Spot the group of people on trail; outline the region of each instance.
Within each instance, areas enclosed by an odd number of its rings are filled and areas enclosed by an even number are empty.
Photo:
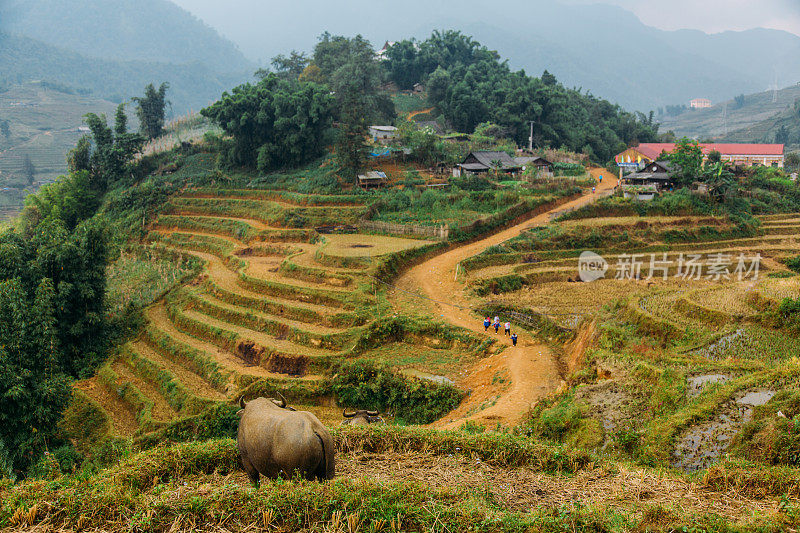
[[[501,323],[499,316],[495,316],[492,321],[487,315],[484,320],[484,325],[485,331],[488,331],[489,327],[494,327],[495,333],[497,334],[499,330]],[[505,322],[504,327],[505,335],[510,336],[513,346],[516,346],[518,338],[516,333],[511,334],[511,326],[510,322]]]
[[[601,183],[602,183],[603,178],[602,173],[599,177],[598,182]],[[596,188],[594,185],[592,188],[592,193],[594,194],[596,192]]]

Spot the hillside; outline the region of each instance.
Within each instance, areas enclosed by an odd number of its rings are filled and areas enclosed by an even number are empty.
[[[603,190],[569,197],[571,179],[546,193],[512,180],[478,191],[454,188],[412,191],[429,202],[415,211],[387,203],[392,191],[301,194],[292,190],[317,178],[324,165],[264,176],[214,169],[214,154],[198,146],[162,159],[160,175],[112,198],[110,205],[125,205],[160,181],[173,194],[133,213],[105,211],[119,225],[136,220],[135,238],[111,267],[109,302],[114,313],[134,302],[145,305],[143,328],[92,377],[77,382],[75,398],[62,424],[80,451],[102,462],[75,474],[61,475],[63,451],[56,451],[39,466],[41,479],[0,484],[0,527],[25,531],[40,527],[113,531],[203,529],[238,532],[256,528],[311,531],[466,530],[479,524],[483,531],[751,531],[777,531],[796,526],[800,474],[791,461],[792,445],[759,447],[759,441],[794,426],[797,338],[758,321],[760,307],[797,292],[797,279],[781,263],[798,252],[796,214],[761,216],[761,228],[738,228],[722,215],[636,216],[630,204],[608,204]],[[336,443],[337,476],[333,481],[269,480],[252,489],[240,468],[234,439],[238,398],[283,393],[293,406],[313,412],[330,428]],[[590,245],[613,261],[619,254],[667,250],[670,254],[762,251],[765,272],[781,275],[748,281],[606,279],[592,283],[572,283],[579,250]],[[354,228],[373,202],[433,225],[443,222],[439,213],[459,197],[489,204],[495,216],[461,212],[473,233],[453,231],[450,243],[362,232]],[[342,428],[339,405],[379,406],[394,413],[385,428]],[[496,314],[510,318],[521,342],[478,329],[482,316]],[[390,172],[396,186],[414,169],[407,166]],[[514,193],[532,201],[520,215]],[[552,223],[553,217],[577,207],[570,216]],[[433,428],[413,427],[438,418]],[[156,211],[139,226],[140,214]],[[328,233],[333,225],[351,233]]]
[[[0,33],[0,81],[4,84],[42,80],[66,85],[74,88],[91,90],[93,95],[116,102],[121,102],[141,93],[148,83],[170,82],[169,98],[176,113],[183,113],[191,109],[198,109],[212,102],[225,90],[249,77],[250,73],[222,75],[199,63],[181,65],[146,61],[117,61],[89,58],[68,50],[48,45],[34,39]]]
[[[734,142],[775,142],[775,134],[779,125],[785,122],[795,134],[790,136],[789,144],[795,145],[800,144],[800,137],[797,131],[800,127],[800,119],[794,111],[794,105],[800,98],[800,85],[795,85],[776,91],[768,91],[745,95],[741,105],[734,99],[718,103],[710,108],[694,110],[688,109],[675,116],[662,115],[658,118],[662,132],[672,130],[679,136],[686,136],[705,139],[709,138]]]
[[[0,120],[8,120],[11,137],[0,136],[0,221],[17,213],[28,190],[35,190],[41,185],[66,172],[66,155],[84,133],[77,128],[84,126],[83,117],[86,113],[104,113],[109,117],[113,116],[116,104],[94,97],[68,93],[67,87],[59,90],[44,87],[40,84],[28,84],[13,87],[0,93]],[[27,157],[35,169],[33,185],[29,185],[23,169]]]
[[[29,37],[56,47],[73,51],[86,57],[122,61],[141,61],[149,63],[168,63],[178,65],[199,63],[216,73],[238,73],[252,71],[254,67],[229,40],[222,38],[216,31],[173,3],[166,0],[86,0],[79,2],[64,0],[6,0],[3,4],[0,31]]]
[[[20,173],[24,156],[29,155],[34,162],[37,181],[48,181],[66,171],[66,154],[83,134],[77,129],[84,125],[83,116],[91,112],[112,117],[116,107],[114,103],[94,97],[74,94],[36,84],[25,84],[0,93],[0,120],[9,120],[11,138],[0,137],[0,178],[5,186],[23,179]]]

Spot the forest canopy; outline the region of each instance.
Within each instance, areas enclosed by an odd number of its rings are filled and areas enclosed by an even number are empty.
[[[430,38],[419,43],[413,40],[400,41],[389,48],[384,66],[389,78],[402,89],[407,89],[417,82],[422,82],[427,88],[429,101],[458,132],[470,133],[482,122],[492,122],[508,128],[519,145],[526,145],[530,134],[530,123],[533,122],[533,142],[535,146],[565,147],[571,151],[582,152],[599,161],[608,161],[615,154],[634,142],[651,142],[657,140],[658,125],[653,122],[652,114],[648,116],[626,112],[619,106],[576,89],[568,89],[558,82],[554,76],[545,71],[540,78],[528,76],[524,71],[513,72],[497,53],[489,50],[473,39],[456,31],[435,31]]]

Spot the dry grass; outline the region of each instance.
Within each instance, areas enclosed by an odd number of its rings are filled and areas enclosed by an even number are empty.
[[[712,513],[733,520],[744,518],[755,512],[769,514],[777,511],[778,500],[748,498],[734,492],[727,493],[708,490],[686,479],[662,473],[624,467],[611,469],[599,467],[583,470],[572,476],[550,475],[524,468],[504,468],[490,465],[476,458],[462,455],[437,455],[412,453],[359,453],[338,455],[338,466],[342,476],[381,482],[416,481],[433,488],[468,487],[491,493],[493,499],[506,509],[525,512],[540,506],[553,507],[566,506],[577,501],[600,507],[607,506],[619,511],[636,512],[654,505],[679,508],[685,513],[699,514]]]
[[[342,257],[373,257],[419,247],[434,243],[434,241],[421,240],[387,236],[360,234],[342,234],[340,235],[325,235],[325,244],[322,249],[326,255]]]
[[[685,226],[714,220],[709,217],[653,216],[642,217],[636,216],[628,216],[624,217],[607,217],[560,221],[559,225],[566,228],[581,227],[591,227],[589,228],[608,226],[633,226],[637,224],[644,224],[648,226],[667,225]]]
[[[772,278],[766,278],[759,281],[757,289],[760,294],[764,297],[770,299],[780,302],[785,298],[795,298],[800,297],[800,276],[796,276],[791,278],[778,279]]]
[[[730,315],[747,316],[754,314],[755,310],[747,303],[747,295],[754,285],[754,282],[730,282],[706,289],[692,292],[686,297],[691,301],[711,309],[717,310]]]
[[[547,314],[558,313],[594,314],[603,306],[616,300],[639,294],[644,294],[648,289],[647,282],[637,281],[600,280],[590,283],[551,282],[526,286],[516,292],[492,297],[491,299],[519,307],[523,307]]]

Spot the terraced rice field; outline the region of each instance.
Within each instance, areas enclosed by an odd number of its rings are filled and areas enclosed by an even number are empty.
[[[614,446],[612,433],[621,422],[637,429],[643,426],[637,415],[625,411],[621,406],[639,404],[637,409],[652,409],[659,415],[642,433],[667,447],[673,466],[690,470],[706,467],[727,453],[732,437],[741,431],[746,418],[729,416],[729,408],[748,392],[766,390],[772,395],[800,352],[800,339],[791,333],[766,327],[759,314],[766,302],[800,297],[800,277],[787,269],[784,259],[800,255],[797,214],[762,217],[761,235],[755,237],[669,244],[652,239],[654,233],[639,232],[633,237],[647,243],[646,248],[622,253],[617,249],[595,249],[609,264],[604,278],[588,283],[579,281],[579,250],[552,244],[562,235],[580,237],[582,229],[613,232],[615,238],[629,227],[634,230],[656,225],[663,229],[687,230],[698,224],[715,224],[696,217],[614,217],[562,222],[571,233],[545,230],[535,239],[519,239],[470,260],[474,266],[467,271],[465,287],[482,301],[542,314],[561,326],[574,329],[611,328],[604,342],[591,346],[598,377],[596,383],[563,394],[562,402],[572,402],[568,394],[575,394],[592,407],[590,416],[604,428],[605,446]],[[643,386],[629,368],[641,364],[664,376],[681,372],[672,400],[650,400],[670,384],[653,386]],[[744,254],[747,269],[753,257],[760,253],[758,276],[753,270],[739,280],[736,271],[738,254]],[[686,261],[696,255],[702,270],[678,277],[678,259],[683,255],[683,272],[687,271]],[[643,397],[636,401],[632,395],[619,402],[610,391],[639,390]],[[668,269],[650,275],[651,253],[657,262],[667,257]],[[718,277],[710,268],[719,253],[728,261]],[[630,269],[633,254],[640,263],[638,270]],[[564,362],[572,363],[574,355],[568,351]],[[618,276],[620,263],[625,265],[624,275]],[[631,341],[619,340],[630,334]]]
[[[562,313],[592,314],[609,302],[638,295],[645,296],[637,299],[638,306],[646,312],[684,327],[698,321],[684,315],[697,305],[727,315],[734,321],[752,316],[756,311],[748,301],[753,291],[771,300],[800,296],[800,284],[797,277],[778,279],[766,277],[771,272],[785,272],[784,258],[800,254],[800,240],[795,222],[797,215],[765,217],[762,222],[766,236],[695,243],[682,243],[621,253],[596,250],[609,264],[604,279],[589,284],[569,282],[579,280],[579,250],[568,249],[510,253],[495,259],[494,264],[469,270],[467,277],[468,287],[502,286],[502,280],[510,276],[519,278],[523,288],[507,294],[490,294],[485,298],[556,315]],[[681,225],[702,223],[706,219],[695,217],[658,217],[643,219],[639,217],[611,217],[586,220],[566,221],[560,224],[577,227],[632,226],[638,224]],[[758,267],[758,277],[754,279],[753,259],[758,253],[761,257]],[[725,262],[718,273],[709,269],[715,261]],[[693,260],[702,264],[700,269],[689,270],[688,261]],[[743,269],[741,282],[737,271],[741,257]],[[660,268],[665,257],[669,264],[666,270]]]
[[[359,334],[376,315],[368,310],[375,304],[370,275],[380,255],[429,244],[421,240],[355,234],[322,236],[313,230],[314,225],[337,225],[354,221],[365,208],[360,205],[324,205],[265,197],[252,191],[222,191],[215,198],[201,191],[189,191],[171,200],[166,213],[157,217],[139,254],[124,254],[112,268],[112,279],[135,280],[125,284],[114,283],[116,291],[110,298],[121,309],[129,302],[145,299],[184,276],[199,262],[202,266],[201,273],[161,298],[144,312],[147,324],[139,338],[130,342],[92,379],[79,382],[77,387],[109,413],[115,435],[140,435],[184,416],[193,415],[215,403],[229,401],[254,381],[267,379],[274,384],[313,383],[331,362],[348,354]],[[371,359],[386,362],[386,356],[406,354],[399,367],[413,366],[421,371],[442,371],[441,364],[424,365],[425,356],[445,351],[404,344],[375,353]],[[323,405],[306,405],[331,425],[341,420],[341,410]],[[145,294],[136,286],[140,283],[151,291]]]

